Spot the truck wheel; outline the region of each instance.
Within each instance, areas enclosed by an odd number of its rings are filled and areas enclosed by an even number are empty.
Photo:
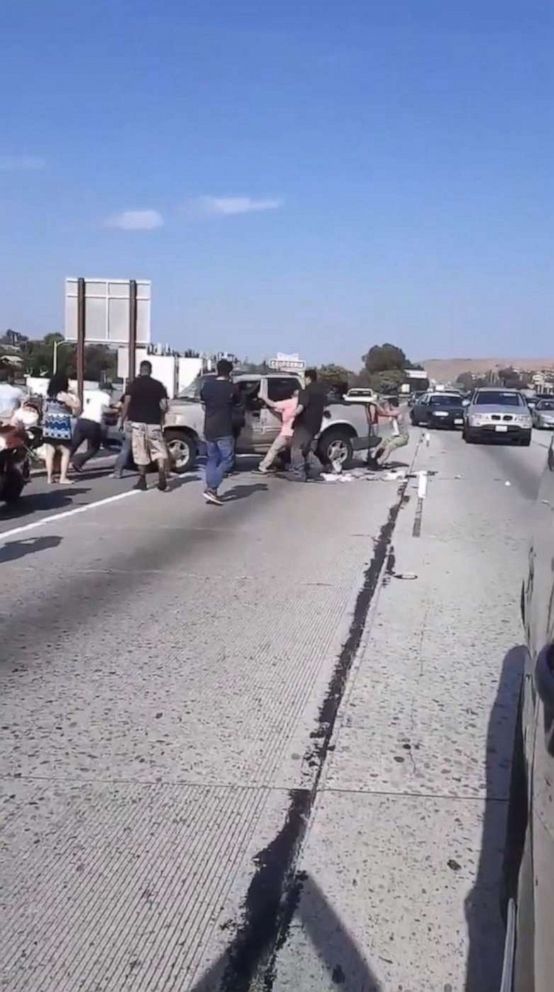
[[[330,463],[335,461],[340,463],[343,468],[347,468],[352,464],[353,454],[352,437],[346,432],[337,427],[333,429],[329,429],[319,441],[317,450],[323,460]]]
[[[175,429],[168,429],[164,435],[169,451],[171,466],[177,473],[182,474],[194,468],[197,454],[197,443],[196,438],[186,432]]]
[[[464,428],[463,434],[463,438],[466,443],[471,444],[476,443],[475,435],[466,428]]]
[[[527,431],[520,440],[519,442],[520,446],[524,446],[527,447],[531,445],[531,440],[532,436],[531,431]]]

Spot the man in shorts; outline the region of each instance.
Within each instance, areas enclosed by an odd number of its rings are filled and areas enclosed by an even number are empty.
[[[373,450],[373,455],[374,463],[382,466],[386,464],[390,456],[393,451],[408,444],[409,440],[409,431],[407,411],[405,407],[400,407],[397,401],[391,401],[388,405],[388,410],[380,414],[390,417],[392,424],[392,434],[388,437],[382,440],[378,446]]]
[[[153,461],[158,463],[158,489],[164,492],[167,488],[167,476],[169,469],[169,454],[163,435],[163,420],[168,407],[168,395],[164,385],[152,377],[152,364],[145,360],[140,363],[139,375],[129,386],[124,401],[121,418],[122,423],[128,420],[131,426],[131,434],[133,458],[139,472],[139,478],[134,488],[140,490],[147,490],[146,474],[148,467]]]

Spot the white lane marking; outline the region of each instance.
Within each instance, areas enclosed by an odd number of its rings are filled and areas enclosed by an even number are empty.
[[[0,542],[4,541],[9,538],[47,524],[85,512],[91,509],[109,504],[133,496],[139,495],[139,491],[131,490],[130,491],[118,494],[59,513],[43,517],[39,520],[12,529],[8,531],[0,532]]]
[[[427,492],[427,471],[420,471],[418,474],[418,499],[425,499]]]

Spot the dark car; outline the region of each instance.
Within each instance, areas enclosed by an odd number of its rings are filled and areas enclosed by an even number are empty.
[[[410,414],[412,423],[416,426],[426,426],[436,428],[462,429],[464,411],[461,394],[452,392],[425,393],[413,407]]]
[[[533,537],[530,550],[528,572],[522,593],[522,609],[526,638],[523,654],[523,680],[519,706],[508,815],[507,843],[504,870],[504,899],[507,924],[502,992],[552,992],[554,985],[554,563],[553,541],[554,511],[554,450],[551,444],[535,510]]]

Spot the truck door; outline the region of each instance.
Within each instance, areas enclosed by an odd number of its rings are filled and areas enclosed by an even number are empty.
[[[242,379],[237,383],[237,387],[244,412],[244,424],[236,443],[237,451],[246,452],[254,450],[261,432],[261,418],[262,406],[259,397],[262,380],[259,376],[250,380]]]
[[[284,375],[267,377],[264,382],[264,396],[275,402],[290,398],[294,390],[302,388],[297,376]],[[281,421],[278,415],[265,406],[261,413],[261,428],[262,442],[265,448],[269,447],[280,431],[281,427]]]

